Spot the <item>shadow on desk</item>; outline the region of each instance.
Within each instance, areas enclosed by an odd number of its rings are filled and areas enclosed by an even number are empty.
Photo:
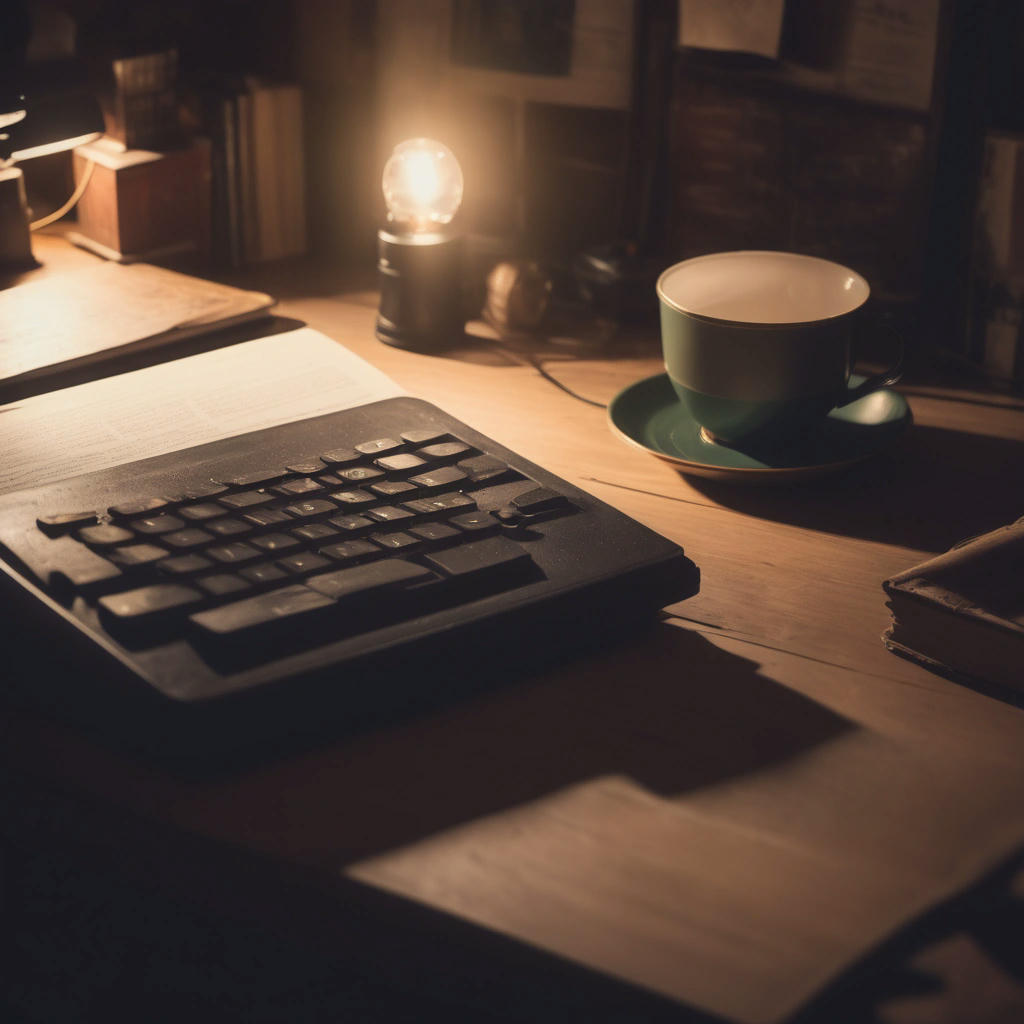
[[[451,335],[444,343],[433,342],[430,346],[418,350],[423,354],[454,361],[487,366],[506,366],[525,363],[536,365],[545,362],[559,363],[598,360],[602,362],[658,357],[660,353],[660,341],[647,330],[630,328],[588,315],[573,314],[562,316],[546,324],[545,330],[534,332],[496,328],[482,319],[469,321],[463,332]]]
[[[404,900],[343,881],[336,899],[303,878],[309,866],[325,867],[340,881],[345,864],[604,775],[625,775],[666,798],[795,759],[850,732],[847,720],[762,676],[756,663],[723,650],[698,635],[662,622],[628,647],[573,661],[511,688],[235,777],[201,782],[179,780],[96,747],[68,730],[14,716],[5,722],[0,750],[15,769],[28,767],[37,779],[11,780],[13,797],[0,829],[12,847],[10,882],[21,931],[9,942],[0,976],[14,1009],[31,1008],[23,1019],[146,1020],[167,1024],[213,1009],[222,1023],[428,1020],[497,1021],[627,1020],[711,1024],[713,1018],[621,984],[614,979]],[[956,1016],[878,1017],[876,1011],[893,1000],[949,998],[957,983],[955,956],[945,978],[931,949],[964,929],[1005,972],[1021,970],[1019,951],[1011,940],[1022,925],[1020,901],[1007,903],[1004,876],[916,923],[852,969],[799,1018],[802,1024],[954,1020]],[[97,800],[68,799],[69,778],[55,770],[52,794],[38,774],[58,765],[73,766],[74,788]],[[242,846],[271,856],[241,857]]]
[[[657,795],[671,796],[756,771],[804,753],[850,729],[849,723],[831,710],[760,675],[756,664],[666,622],[656,624],[627,642],[556,663],[526,680],[509,674],[476,682],[477,694],[464,693],[450,705],[406,707],[403,714],[343,726],[344,709],[279,724],[290,739],[278,749],[262,748],[260,764],[244,763],[199,777],[177,774],[162,765],[131,759],[62,725],[12,712],[0,725],[0,756],[15,769],[29,764],[37,772],[74,764],[75,787],[110,798],[135,810],[174,806],[186,826],[217,836],[243,832],[255,846],[311,862],[348,863],[416,841],[462,823],[551,795],[569,786],[606,776],[626,776]],[[323,807],[344,807],[344,815],[324,815]]]
[[[343,783],[363,822],[372,822],[351,850],[353,860],[400,846],[464,822],[532,801],[579,783],[606,776],[625,776],[655,794],[670,797],[752,772],[795,757],[845,732],[850,724],[834,712],[761,676],[755,663],[720,649],[699,635],[660,623],[627,648],[614,649],[556,668],[537,679],[383,735],[359,740],[347,749],[348,765],[357,764],[362,783]],[[323,768],[320,758],[282,769],[303,774],[290,785],[316,788]],[[311,796],[310,816],[327,791]],[[337,777],[326,784],[336,794]]]
[[[793,1020],[792,1024],[940,1024],[954,1021],[958,1024],[1024,1020],[1024,855],[1016,855],[962,895],[936,907],[907,926],[851,968]]]
[[[689,483],[715,502],[757,517],[812,529],[933,552],[945,551],[959,541],[1017,520],[1024,509],[1024,441],[968,433],[939,427],[914,425],[892,452],[832,477],[771,487],[741,487],[733,484],[691,477]]]
[[[627,776],[653,793],[669,797],[797,758],[853,728],[843,717],[761,675],[755,662],[724,651],[697,634],[660,622],[630,644],[574,660],[497,692],[239,775],[205,781],[181,780],[93,745],[75,733],[15,714],[2,724],[0,757],[36,778],[18,786],[0,830],[16,850],[18,907],[38,941],[10,952],[20,999],[57,999],[49,990],[55,973],[72,1005],[84,999],[94,1020],[128,1019],[110,1011],[137,1010],[136,1020],[181,1021],[189,1008],[217,1008],[222,1022],[427,1019],[440,987],[451,996],[447,1020],[623,1020],[708,1022],[712,1019],[545,953],[342,879],[345,865],[605,775]],[[327,869],[351,902],[345,909],[321,891],[275,899],[278,890],[302,885],[303,872],[314,866]],[[267,1008],[301,995],[304,1000],[276,1018]],[[52,943],[58,948],[43,964],[33,957]],[[52,774],[53,810],[40,773]],[[54,846],[52,867],[35,850]],[[239,858],[242,846],[270,857]],[[255,914],[259,927],[236,924]],[[295,906],[310,907],[306,921]]]

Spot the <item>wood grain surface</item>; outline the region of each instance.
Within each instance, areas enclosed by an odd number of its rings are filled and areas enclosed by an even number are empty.
[[[267,267],[231,281],[277,294],[280,314],[307,322],[365,357],[407,388],[680,543],[702,571],[701,594],[669,609],[649,631],[453,708],[225,778],[186,781],[104,749],[58,725],[20,713],[5,720],[0,753],[20,780],[122,821],[132,849],[150,832],[275,866],[282,880],[298,874],[345,906],[368,899],[358,914],[390,921],[404,913],[423,942],[410,956],[474,981],[492,1007],[541,973],[569,1000],[579,970],[599,988],[613,1019],[726,1019],[751,1024],[789,1019],[810,1002],[807,1020],[852,1020],[865,990],[891,1021],[1012,1020],[1016,1016],[948,1016],[955,1005],[1024,1007],[1020,985],[968,935],[901,953],[905,971],[929,971],[946,1001],[871,989],[866,968],[928,910],[976,887],[1024,847],[1024,712],[1000,696],[961,687],[887,652],[879,639],[888,622],[881,580],[962,538],[1010,521],[1024,512],[1024,402],[1003,396],[936,386],[906,386],[915,425],[893,450],[838,477],[779,487],[744,488],[681,476],[671,465],[620,443],[607,428],[604,409],[577,400],[537,373],[535,360],[569,389],[603,404],[634,380],[660,371],[657,336],[648,332],[614,334],[592,324],[544,338],[499,340],[481,323],[448,352],[420,355],[383,346],[374,339],[375,292],[346,290],[346,278],[309,265],[295,269]],[[998,904],[1021,934],[1020,894]],[[425,953],[435,924],[449,951]],[[524,1019],[544,1016],[523,994]]]

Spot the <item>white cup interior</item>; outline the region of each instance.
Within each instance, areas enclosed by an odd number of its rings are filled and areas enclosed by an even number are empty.
[[[700,256],[669,267],[659,278],[657,291],[661,299],[681,311],[709,318],[743,323],[772,324],[804,323],[834,318],[857,309],[867,300],[871,290],[865,278],[848,268],[824,259],[791,253],[768,251],[737,251]]]

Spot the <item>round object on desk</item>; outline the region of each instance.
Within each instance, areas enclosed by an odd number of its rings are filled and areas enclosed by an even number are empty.
[[[594,314],[619,322],[656,322],[658,315],[658,304],[655,297],[655,285],[662,268],[659,262],[642,256],[635,243],[624,242],[598,246],[578,253],[572,261],[572,274],[580,297]]]
[[[551,280],[534,261],[506,261],[496,265],[487,277],[487,295],[483,315],[496,326],[500,328],[531,330],[538,326],[546,313],[552,288]]]
[[[613,432],[630,445],[645,450],[674,465],[681,473],[738,483],[771,484],[818,477],[835,472],[879,454],[895,442],[912,423],[912,413],[903,395],[891,389],[881,389],[835,410],[822,419],[819,429],[784,446],[742,450],[711,441],[676,395],[667,374],[662,373],[634,383],[618,394],[608,406],[608,421]],[[852,374],[851,380],[855,385],[865,379]]]

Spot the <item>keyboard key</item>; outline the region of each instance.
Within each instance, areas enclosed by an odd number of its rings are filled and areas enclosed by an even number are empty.
[[[430,522],[410,527],[409,532],[422,540],[432,542],[440,542],[461,536],[461,532],[444,522]]]
[[[79,540],[93,547],[108,547],[134,540],[134,535],[130,530],[111,524],[100,524],[95,526],[84,527],[78,531],[76,535]]]
[[[571,503],[565,496],[544,487],[538,487],[517,496],[511,500],[509,504],[522,515],[531,516],[556,509],[571,507]]]
[[[421,539],[403,531],[393,531],[395,532],[370,534],[369,539],[383,548],[390,551],[409,550],[414,548],[421,544]]]
[[[59,534],[77,526],[96,524],[97,512],[93,511],[70,512],[51,514],[39,516],[36,521],[38,527],[49,535]]]
[[[272,489],[274,493],[286,497],[299,496],[305,494],[318,492],[324,490],[324,485],[320,482],[309,477],[304,477],[299,479],[288,481]]]
[[[237,536],[251,532],[253,524],[229,517],[225,517],[205,524],[205,529],[219,537]]]
[[[415,428],[404,432],[400,435],[403,440],[412,445],[423,445],[448,439],[450,435],[446,430],[435,428]]]
[[[230,636],[267,626],[286,620],[293,621],[298,618],[333,607],[334,603],[330,598],[301,584],[294,584],[191,615],[190,622],[202,632],[215,636]]]
[[[252,526],[265,527],[292,522],[292,518],[283,511],[278,509],[257,509],[243,514],[242,519]]]
[[[132,517],[165,508],[168,504],[167,498],[151,497],[118,504],[110,507],[109,511],[112,516],[120,518]]]
[[[139,544],[135,545],[128,545],[117,548],[110,553],[110,560],[124,568],[136,568],[151,565],[167,557],[169,551],[156,545],[150,544]]]
[[[179,610],[193,606],[202,600],[201,592],[191,587],[174,583],[159,583],[120,593],[107,595],[100,598],[99,605],[108,614],[118,620],[136,622],[144,619],[149,619],[162,613]]]
[[[374,521],[363,516],[357,515],[334,516],[328,521],[342,533],[351,535],[363,530],[373,527]]]
[[[377,522],[391,522],[412,517],[413,513],[409,509],[393,506],[382,506],[367,510],[366,515]]]
[[[384,472],[378,468],[365,466],[357,466],[338,471],[337,475],[347,482],[354,483],[358,483],[384,478]]]
[[[233,510],[248,508],[268,503],[274,499],[272,495],[266,491],[254,490],[224,495],[217,500],[224,506]]]
[[[256,537],[251,540],[252,545],[268,552],[273,552],[289,550],[300,546],[300,540],[293,536],[276,532]]]
[[[68,536],[56,538],[49,546],[48,555],[54,566],[49,575],[49,585],[57,589],[69,586],[81,591],[97,590],[107,588],[122,578],[122,570],[109,560]]]
[[[374,460],[374,465],[387,472],[407,472],[427,465],[424,459],[410,453],[400,453],[392,455],[387,455]]]
[[[377,556],[382,553],[381,549],[369,541],[357,539],[336,543],[321,549],[320,553],[324,556],[338,562],[347,562],[370,556]]]
[[[437,469],[409,478],[411,482],[419,486],[432,489],[450,486],[467,479],[467,474],[455,466],[444,466]]]
[[[476,503],[472,498],[460,492],[450,492],[428,498],[416,499],[403,503],[403,506],[414,513],[424,515],[462,509],[476,508]]]
[[[231,573],[218,573],[196,580],[194,584],[211,596],[217,598],[240,594],[252,589],[252,584],[238,575]]]
[[[322,473],[318,475],[318,479],[327,487],[342,486],[345,482],[340,477],[333,473]]]
[[[493,532],[498,529],[499,523],[487,512],[477,510],[472,512],[464,513],[452,517],[448,522],[462,531],[473,533]]]
[[[213,535],[205,530],[197,528],[187,528],[180,531],[161,535],[161,543],[180,549],[202,546],[215,540]]]
[[[305,518],[317,516],[337,511],[337,506],[334,502],[324,499],[315,499],[287,506],[282,511],[295,518]]]
[[[512,576],[533,564],[532,558],[522,546],[501,536],[471,541],[425,554],[423,558],[430,565],[449,577],[467,578]]]
[[[306,584],[309,588],[335,601],[343,602],[361,599],[374,591],[405,588],[415,584],[421,584],[436,578],[430,570],[404,559],[394,558],[358,566],[350,567],[311,577]]]
[[[277,565],[292,575],[304,575],[326,567],[330,565],[330,561],[326,558],[314,553],[302,553],[289,556],[277,561]]]
[[[378,499],[373,495],[366,491],[359,489],[355,489],[335,492],[330,495],[331,499],[341,505],[352,507],[359,507],[375,503]]]
[[[314,457],[309,459],[288,464],[286,468],[289,472],[303,476],[309,476],[321,472],[325,467],[324,463],[319,457]]]
[[[369,490],[382,497],[389,498],[402,494],[410,494],[415,492],[419,489],[415,485],[405,481],[385,481],[369,485]]]
[[[182,500],[189,501],[195,501],[224,494],[228,489],[226,485],[217,481],[210,480],[206,482],[186,489],[182,496]]]
[[[260,557],[260,552],[255,548],[244,542],[235,542],[230,544],[211,547],[204,553],[210,558],[222,564],[228,565],[248,562]]]
[[[169,557],[158,562],[156,567],[160,570],[174,576],[183,576],[190,575],[210,569],[214,565],[211,561],[200,555],[193,553]]]
[[[355,450],[364,455],[371,455],[403,447],[403,442],[392,438],[380,438],[356,445]]]
[[[472,451],[470,446],[460,441],[449,441],[430,445],[419,449],[417,454],[432,460],[443,460],[454,459]]]
[[[321,453],[320,457],[325,464],[332,465],[341,465],[359,460],[361,456],[356,452],[349,448],[336,448],[329,451]]]
[[[302,541],[313,542],[337,536],[338,531],[335,527],[321,522],[304,524],[296,528],[291,531],[292,535],[298,538]]]
[[[203,502],[193,505],[184,505],[178,509],[178,515],[190,521],[204,521],[217,518],[225,515],[225,509],[213,502]]]
[[[141,518],[132,521],[131,526],[137,534],[154,535],[179,530],[185,526],[185,522],[176,516],[167,514]]]
[[[239,575],[257,586],[269,586],[290,578],[282,569],[271,563],[261,563],[256,565],[249,566],[239,570]]]
[[[477,483],[498,478],[511,471],[509,467],[502,461],[491,455],[484,454],[461,460],[457,464],[458,468],[464,471],[472,482]]]

